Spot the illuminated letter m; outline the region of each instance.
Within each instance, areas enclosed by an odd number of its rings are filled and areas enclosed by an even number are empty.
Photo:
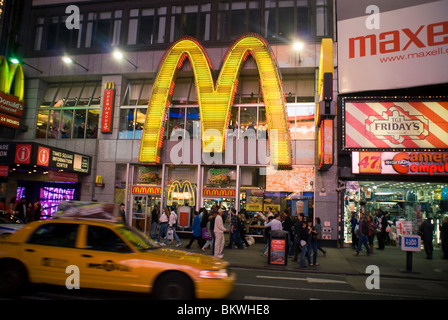
[[[215,85],[212,75],[210,62],[203,48],[194,39],[188,38],[177,41],[168,49],[161,63],[151,94],[140,149],[139,161],[143,163],[160,163],[160,150],[163,142],[164,120],[169,107],[178,70],[182,67],[184,61],[188,56],[194,73],[201,119],[202,152],[222,153],[225,145],[226,129],[229,122],[230,114],[241,68],[248,55],[251,54],[256,62],[259,72],[269,131],[276,134],[277,139],[270,139],[270,165],[291,166],[291,160],[290,141],[287,123],[285,101],[281,82],[277,67],[272,53],[264,39],[257,35],[246,35],[237,40],[232,47],[228,50],[222,65],[221,71]]]

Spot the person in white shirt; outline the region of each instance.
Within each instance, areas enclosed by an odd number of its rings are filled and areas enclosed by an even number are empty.
[[[218,214],[215,219],[214,230],[215,235],[215,239],[214,256],[218,258],[223,258],[223,252],[225,241],[224,236],[224,232],[225,232],[229,231],[224,227],[222,216],[223,215],[225,211],[223,209],[219,209]]]
[[[282,230],[282,224],[280,220],[280,215],[278,214],[277,213],[273,219],[272,216],[267,218],[264,225],[266,231],[266,228],[270,228],[270,231],[273,231]],[[262,255],[266,256],[266,251],[268,248],[270,244],[270,236],[267,236],[267,242],[263,250],[262,251]],[[269,218],[269,222],[267,221]]]
[[[167,235],[168,225],[168,221],[170,213],[168,208],[165,208],[164,212],[160,215],[159,222],[159,232],[156,243],[160,243],[160,239],[161,237],[165,237]]]
[[[174,238],[177,242],[176,248],[181,246],[181,242],[178,235],[177,236],[176,227],[177,219],[177,215],[173,209],[170,213],[168,223],[168,227],[167,231],[172,230],[173,234],[173,240]],[[169,237],[166,237],[164,242],[160,244],[163,246],[167,244],[168,238]]]

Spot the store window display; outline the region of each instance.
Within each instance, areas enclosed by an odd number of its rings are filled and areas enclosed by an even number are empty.
[[[435,227],[435,234],[434,241],[439,244],[440,240],[439,226],[442,222],[443,218],[448,212],[448,208],[445,203],[448,202],[448,196],[446,196],[448,189],[448,184],[435,182],[411,182],[377,181],[373,182],[369,181],[347,181],[344,197],[344,220],[345,224],[344,233],[344,238],[346,242],[350,243],[352,238],[352,229],[350,221],[354,213],[358,219],[360,210],[373,215],[380,210],[386,213],[390,230],[387,237],[391,240],[388,243],[393,245],[397,243],[397,231],[394,224],[398,221],[410,221],[412,224],[412,233],[417,234],[418,228],[423,221],[424,217],[429,217],[432,221]]]

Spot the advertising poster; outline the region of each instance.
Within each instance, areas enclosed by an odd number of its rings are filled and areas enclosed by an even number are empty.
[[[337,5],[339,93],[343,94],[347,93],[374,90],[382,90],[429,85],[448,82],[448,56],[447,24],[448,0],[434,1],[419,0],[403,1],[378,0],[373,2],[369,0],[338,0]]]
[[[271,239],[270,250],[269,263],[272,264],[284,265],[286,262],[285,251],[286,253],[286,241],[283,239]]]

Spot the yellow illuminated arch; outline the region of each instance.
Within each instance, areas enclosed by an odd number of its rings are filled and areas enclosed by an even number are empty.
[[[13,95],[19,98],[19,101],[22,101],[24,97],[24,75],[23,70],[21,65],[15,64],[9,66],[7,61],[5,57],[0,56],[0,91],[1,91],[8,95]],[[12,88],[13,83],[14,87]],[[13,92],[10,90],[13,89]]]
[[[266,42],[257,35],[246,35],[241,38],[228,50],[215,86],[208,57],[203,48],[193,39],[182,39],[173,44],[166,52],[154,83],[150,100],[141,143],[139,161],[146,163],[160,163],[160,151],[163,141],[164,121],[173,91],[177,74],[185,59],[189,58],[194,74],[201,120],[202,140],[202,147],[204,152],[223,152],[225,144],[225,132],[229,122],[231,109],[238,82],[238,78],[243,64],[249,53],[253,56],[258,67],[265,106],[270,140],[270,147],[271,165],[290,166],[291,162],[290,141],[287,122],[285,101],[281,81],[273,55]]]

